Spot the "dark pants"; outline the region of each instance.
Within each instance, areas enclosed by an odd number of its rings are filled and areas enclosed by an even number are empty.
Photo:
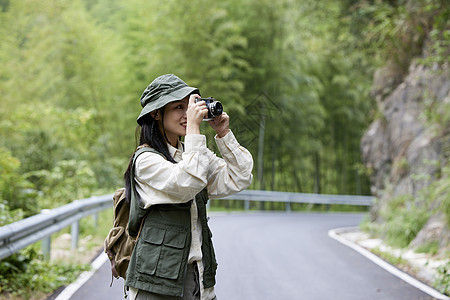
[[[200,300],[200,292],[199,275],[198,270],[196,264],[188,264],[186,276],[184,289],[184,293],[183,297],[169,296],[162,295],[149,292],[143,290],[139,290],[136,297],[136,300]]]

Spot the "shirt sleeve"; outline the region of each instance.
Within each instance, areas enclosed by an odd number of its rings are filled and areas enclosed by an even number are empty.
[[[135,171],[136,189],[144,204],[145,209],[152,205],[159,204],[181,203],[189,201],[207,185],[208,161],[208,152],[206,146],[206,136],[193,134],[185,136],[185,151],[182,155],[182,160],[176,164],[170,162],[160,155],[152,152],[145,152],[136,159]]]
[[[216,143],[222,156],[222,158],[217,157],[213,152],[207,149],[209,160],[209,164],[207,178],[207,185],[210,198],[219,198],[227,196],[246,189],[251,183],[252,179],[253,159],[251,153],[245,148],[240,145],[231,131],[229,131],[228,134],[221,138],[215,137]]]

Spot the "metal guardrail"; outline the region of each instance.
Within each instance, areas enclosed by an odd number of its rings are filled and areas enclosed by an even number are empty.
[[[256,190],[245,190],[234,195],[228,196],[222,199],[231,199],[249,201],[267,201],[274,202],[297,203],[324,204],[335,204],[348,205],[367,206],[371,206],[374,199],[372,196],[352,195],[342,195],[322,194],[300,193]]]
[[[48,256],[50,250],[49,246],[50,242],[50,235],[72,224],[72,248],[76,248],[78,240],[78,221],[84,217],[106,209],[112,206],[112,198],[113,194],[89,198],[81,200],[76,200],[66,205],[50,210],[45,210],[41,213],[19,221],[0,227],[0,260],[15,253],[21,249],[38,241],[43,240],[43,250],[44,256]]]
[[[110,194],[96,197],[96,196],[81,200],[76,200],[66,205],[53,209],[44,211],[37,215],[0,227],[0,260],[15,253],[21,249],[38,241],[42,240],[42,246],[44,257],[48,258],[50,254],[50,238],[52,234],[70,225],[72,226],[71,230],[72,240],[72,248],[76,248],[78,242],[79,220],[84,217],[112,207],[112,200],[113,194]],[[270,191],[250,190],[245,190],[241,192],[221,199],[245,200],[245,209],[249,209],[249,205],[250,201],[259,201],[286,202],[286,210],[290,212],[290,203],[333,204],[355,205],[362,206],[371,206],[374,197],[368,196],[333,195],[296,193]]]

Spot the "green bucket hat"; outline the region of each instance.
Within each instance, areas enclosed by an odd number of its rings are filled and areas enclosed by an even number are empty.
[[[184,98],[194,92],[200,93],[198,89],[194,87],[190,87],[182,80],[174,74],[167,74],[158,77],[152,82],[148,86],[144,91],[140,99],[140,103],[143,108],[137,120],[138,124],[142,125],[143,117],[153,111],[162,107],[171,102],[183,99]]]

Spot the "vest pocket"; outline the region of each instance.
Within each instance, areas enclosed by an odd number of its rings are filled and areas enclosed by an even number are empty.
[[[154,227],[150,227],[145,229],[142,233],[141,240],[137,246],[137,262],[136,267],[138,272],[151,275],[155,274],[157,266],[161,251],[161,246],[163,242],[166,230]]]
[[[165,236],[163,245],[156,273],[157,276],[170,279],[177,279],[179,275],[186,241],[187,233],[183,232],[167,230]]]
[[[184,229],[168,227],[164,229],[155,227],[149,227],[143,230],[142,240],[139,246],[137,257],[137,272],[150,275],[155,275],[159,277],[170,279],[177,279],[180,273],[181,265],[183,260],[184,252],[189,250],[185,247],[188,234]]]

